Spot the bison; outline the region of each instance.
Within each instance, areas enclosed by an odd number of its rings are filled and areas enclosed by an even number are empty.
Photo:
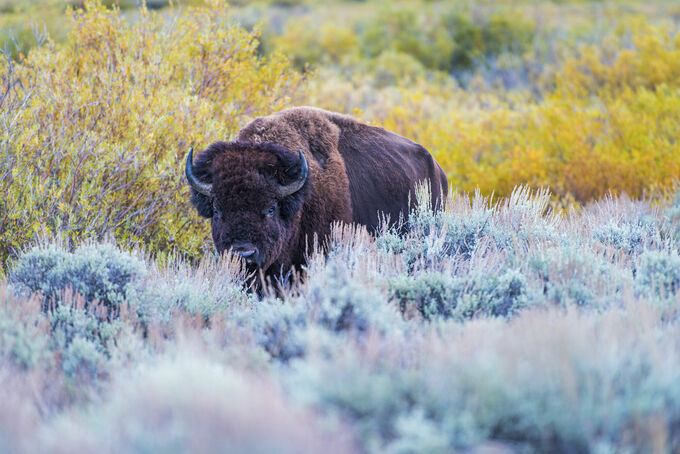
[[[191,201],[200,215],[211,219],[214,246],[219,253],[230,250],[244,259],[249,270],[261,270],[266,277],[287,271],[304,263],[308,241],[314,237],[323,238],[330,233],[331,224],[337,221],[362,224],[372,231],[378,228],[383,213],[393,222],[408,216],[417,183],[424,182],[430,185],[432,206],[439,206],[448,189],[445,173],[427,150],[419,144],[384,129],[363,124],[348,116],[309,107],[298,107],[255,119],[241,130],[233,142],[214,142],[193,161],[193,148],[187,155],[186,176],[191,189]]]

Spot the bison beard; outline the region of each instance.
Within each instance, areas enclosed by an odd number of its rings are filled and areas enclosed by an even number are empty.
[[[211,219],[214,245],[219,253],[229,250],[245,259],[249,269],[263,271],[265,275],[275,275],[305,263],[305,254],[308,243],[315,236],[323,238],[330,233],[331,224],[336,221],[360,223],[373,232],[378,227],[381,212],[393,222],[408,216],[416,185],[425,181],[430,185],[432,206],[439,206],[448,189],[447,179],[441,168],[425,148],[410,140],[388,131],[360,123],[350,117],[310,107],[299,107],[256,119],[243,128],[233,142],[216,142],[200,153],[195,162],[191,151],[187,158],[186,173],[191,189],[191,200],[200,215]]]

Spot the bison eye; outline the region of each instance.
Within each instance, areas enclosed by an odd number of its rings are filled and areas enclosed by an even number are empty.
[[[277,207],[276,204],[275,204],[263,211],[263,215],[267,218],[271,218],[275,215]]]

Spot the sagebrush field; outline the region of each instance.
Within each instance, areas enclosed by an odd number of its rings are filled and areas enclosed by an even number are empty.
[[[680,5],[670,1],[332,1],[193,1],[171,5],[164,1],[77,2],[0,0],[0,41],[4,47],[0,82],[0,452],[463,453],[680,453]],[[311,105],[348,114],[414,139],[430,150],[447,173],[452,189],[443,211],[421,203],[412,211],[405,236],[385,227],[375,236],[358,226],[336,225],[332,236],[311,247],[302,281],[293,276],[265,295],[249,292],[241,262],[213,254],[208,222],[192,209],[182,167],[188,149],[231,138],[250,119],[296,105]]]

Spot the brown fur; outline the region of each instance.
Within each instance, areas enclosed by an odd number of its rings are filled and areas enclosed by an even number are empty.
[[[415,184],[426,179],[431,186],[433,205],[438,205],[447,191],[446,175],[425,148],[407,139],[385,130],[360,123],[350,117],[310,107],[301,107],[254,119],[240,131],[234,142],[216,142],[201,153],[194,164],[195,173],[203,181],[213,183],[213,200],[192,190],[192,201],[201,215],[212,218],[213,238],[218,252],[228,249],[234,241],[247,241],[257,245],[263,252],[261,267],[265,272],[277,273],[304,263],[305,244],[316,234],[320,239],[329,234],[331,224],[336,221],[361,223],[373,231],[379,225],[379,212],[387,214],[393,222],[409,215],[409,200],[413,201]],[[302,150],[308,163],[309,175],[303,189],[285,198],[277,197],[275,186],[294,180],[299,169],[297,150]],[[264,219],[261,212],[276,201],[280,209],[273,219]]]

